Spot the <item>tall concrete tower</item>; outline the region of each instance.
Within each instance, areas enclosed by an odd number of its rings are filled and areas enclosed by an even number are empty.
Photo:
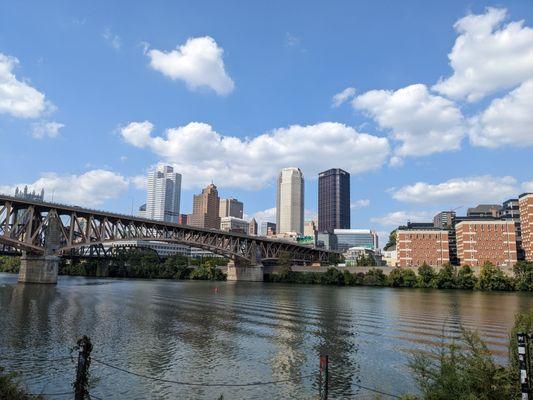
[[[276,218],[277,224],[277,233],[294,232],[302,235],[304,226],[304,180],[302,172],[299,168],[285,168],[281,170],[278,177]]]
[[[318,184],[318,232],[333,232],[334,229],[350,229],[350,174],[342,169],[336,168],[319,173]]]
[[[206,188],[203,189],[201,194],[194,195],[193,200],[193,213],[191,217],[190,225],[203,228],[207,228],[220,229],[220,224],[221,220],[219,214],[220,199],[218,195],[217,187],[213,184],[209,184]]]
[[[174,173],[172,166],[159,165],[153,170],[148,172],[146,210],[144,216],[150,219],[177,223],[180,208],[181,174]]]

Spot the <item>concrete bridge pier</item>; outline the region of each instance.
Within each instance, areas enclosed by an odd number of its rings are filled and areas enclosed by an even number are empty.
[[[58,269],[60,257],[52,255],[42,256],[40,255],[36,256],[27,254],[23,254],[21,258],[21,264],[19,273],[18,282],[25,283],[35,283],[56,284],[58,277]]]
[[[227,281],[243,281],[262,282],[264,278],[264,268],[262,264],[252,265],[246,265],[232,260],[228,263],[227,268]]]
[[[60,224],[59,217],[55,213],[50,215],[47,227],[45,228],[44,245],[44,255],[34,255],[23,252],[19,274],[18,282],[23,283],[31,283],[56,284],[58,279],[58,269],[60,258],[55,255],[60,246]]]

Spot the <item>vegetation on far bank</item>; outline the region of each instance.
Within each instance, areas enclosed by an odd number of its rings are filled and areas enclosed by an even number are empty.
[[[508,276],[499,268],[489,263],[482,266],[479,276],[475,277],[473,269],[469,266],[455,267],[448,264],[438,271],[426,264],[419,267],[416,273],[412,269],[394,268],[387,277],[381,269],[371,269],[367,272],[351,273],[347,270],[341,271],[335,268],[329,268],[325,273],[313,272],[294,272],[288,264],[281,265],[278,274],[265,275],[265,281],[302,284],[318,284],[344,286],[382,286],[416,288],[461,289],[471,290],[500,291],[533,291],[533,263],[520,261],[513,268],[514,277]]]
[[[416,272],[410,269],[400,268],[393,268],[387,277],[381,269],[372,269],[367,272],[350,273],[346,270],[342,271],[336,268],[329,268],[326,273],[314,272],[294,272],[290,266],[292,261],[290,255],[282,254],[279,260],[280,267],[278,274],[265,274],[265,281],[302,284],[317,284],[347,286],[382,286],[416,288],[458,289],[494,291],[533,291],[533,262],[519,261],[513,268],[513,276],[508,276],[499,268],[488,262],[482,267],[479,276],[475,276],[472,268],[468,266],[457,267],[447,264],[438,271],[426,264],[420,266]],[[58,274],[97,277],[112,277],[158,279],[226,280],[226,275],[216,266],[227,265],[228,259],[219,258],[191,259],[181,255],[175,255],[162,260],[155,253],[143,251],[131,251],[112,260],[85,259],[81,260],[62,260]],[[17,257],[0,256],[0,272],[18,272],[21,260]]]

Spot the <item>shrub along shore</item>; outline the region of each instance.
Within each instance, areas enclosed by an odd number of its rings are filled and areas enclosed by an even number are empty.
[[[381,269],[371,269],[366,272],[351,273],[346,270],[342,271],[337,268],[330,268],[325,272],[293,272],[288,261],[284,257],[277,273],[265,275],[265,282],[272,282],[298,284],[315,284],[345,286],[381,286],[415,288],[457,289],[495,291],[533,291],[533,262],[520,261],[513,268],[513,276],[506,275],[500,268],[488,263],[482,266],[477,277],[473,270],[470,266],[457,267],[447,264],[437,271],[429,265],[421,265],[416,272],[411,269],[393,268],[387,276]],[[191,259],[180,255],[171,256],[161,261],[153,252],[134,251],[111,261],[93,260],[68,260],[61,263],[59,269],[61,275],[155,279],[168,279],[225,280],[226,276],[218,267],[226,265],[228,260],[217,258]],[[16,257],[0,256],[0,272],[18,272],[21,260]]]
[[[343,286],[381,286],[415,288],[459,289],[492,291],[496,290],[507,291],[533,291],[533,263],[520,261],[513,268],[513,276],[508,276],[499,268],[489,263],[482,266],[479,276],[475,276],[473,269],[469,266],[455,267],[450,264],[444,265],[438,272],[432,267],[425,264],[419,267],[416,273],[412,269],[394,268],[386,276],[381,269],[371,269],[367,272],[351,273],[347,270],[341,271],[336,268],[329,268],[325,273],[311,272],[295,272],[287,265],[281,266],[278,273],[265,275],[265,281],[302,284],[319,284]]]

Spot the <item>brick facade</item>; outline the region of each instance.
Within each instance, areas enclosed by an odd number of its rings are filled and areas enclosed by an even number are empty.
[[[472,220],[458,222],[455,228],[456,232],[457,254],[460,265],[482,266],[486,261],[499,266],[513,266],[517,261],[517,254],[515,225],[513,221],[498,220],[486,221],[480,220],[478,221]]]
[[[526,193],[519,196],[519,205],[520,219],[522,242],[522,246],[524,250],[525,258],[528,261],[533,261],[533,193]]]
[[[441,266],[449,261],[449,232],[446,230],[412,230],[406,229],[397,231],[397,255],[400,267],[420,266],[424,263],[433,266]]]

